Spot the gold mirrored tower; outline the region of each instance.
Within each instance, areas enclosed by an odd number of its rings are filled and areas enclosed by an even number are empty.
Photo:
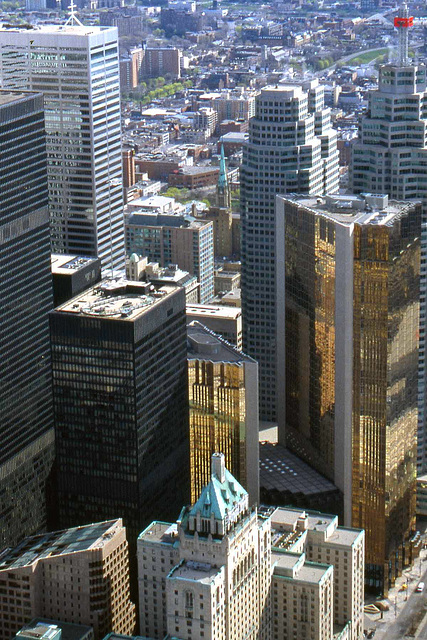
[[[344,525],[366,529],[366,585],[385,592],[411,557],[410,535],[415,526],[418,343],[421,204],[389,201],[387,196],[348,196],[277,198],[277,248],[279,440],[332,480],[344,494]]]
[[[226,466],[248,492],[251,506],[259,502],[259,476],[258,367],[255,361],[230,345],[197,321],[187,325],[190,423],[190,446],[191,500],[192,504],[197,500],[203,488],[209,483],[211,475],[211,457],[214,452],[224,453]]]

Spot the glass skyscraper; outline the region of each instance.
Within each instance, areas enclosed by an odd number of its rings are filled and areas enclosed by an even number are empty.
[[[31,90],[43,92],[45,100],[48,163],[49,208],[51,223],[51,239],[53,252],[99,257],[103,266],[124,267],[124,246],[119,81],[117,29],[104,27],[85,27],[75,24],[0,29],[0,82],[5,89]]]
[[[259,363],[259,382],[260,414],[263,419],[276,420],[276,318],[275,285],[276,258],[275,251],[275,196],[279,193],[311,193],[316,194],[333,193],[338,190],[338,164],[337,135],[331,125],[329,109],[324,107],[324,90],[315,79],[302,85],[280,85],[264,88],[256,100],[256,114],[250,121],[249,142],[244,146],[241,172],[242,276],[243,350]]]
[[[407,60],[402,64],[387,64],[380,68],[378,89],[370,92],[367,113],[362,117],[358,139],[354,142],[350,169],[351,185],[355,193],[372,192],[388,194],[392,198],[403,200],[420,199],[427,203],[427,71],[425,65],[411,65]],[[426,352],[426,307],[427,285],[427,213],[425,203],[422,225],[420,303],[419,353],[418,448],[418,473],[427,472],[427,397],[426,393],[427,371],[425,362]]]
[[[158,287],[146,283],[106,280],[85,291],[57,308],[50,317],[59,504],[59,526],[65,527],[106,519],[116,514],[122,517],[129,533],[129,541],[136,540],[137,532],[150,521],[157,511],[163,519],[175,512],[182,496],[189,495],[188,476],[189,463],[185,293],[183,288],[165,284]]]
[[[54,455],[48,314],[53,306],[51,277],[46,153],[46,140],[44,126],[43,98],[41,94],[0,91],[0,296],[1,302],[0,331],[0,549],[16,544],[24,537],[46,528],[46,487]]]
[[[192,504],[196,501],[203,488],[209,481],[211,470],[211,458],[214,452],[223,452],[228,467],[248,492],[250,505],[259,504],[259,441],[258,392],[258,367],[255,361],[230,345],[197,321],[193,321],[187,327],[189,394],[191,498]]]
[[[278,360],[286,363],[285,376],[279,368],[279,440],[335,483],[344,495],[344,525],[366,529],[366,584],[378,591],[386,591],[411,558],[410,538],[415,526],[418,345],[421,203],[388,202],[387,196],[335,196],[319,199],[300,196],[288,199],[278,196],[277,201],[277,254]]]

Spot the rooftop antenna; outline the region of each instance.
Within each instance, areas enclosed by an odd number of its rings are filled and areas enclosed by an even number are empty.
[[[394,25],[399,31],[398,60],[399,66],[408,66],[408,56],[409,34],[408,29],[413,26],[413,17],[409,15],[407,4],[405,1],[399,10],[398,16],[395,17],[394,21]]]
[[[74,0],[71,0],[71,4],[67,7],[70,9],[70,13],[69,17],[64,25],[65,26],[69,25],[74,26],[79,26],[83,27],[83,25],[76,16],[75,13],[75,7]]]

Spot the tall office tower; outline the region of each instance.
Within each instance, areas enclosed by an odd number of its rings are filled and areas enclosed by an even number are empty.
[[[425,169],[427,162],[427,88],[426,67],[422,65],[410,65],[407,53],[407,36],[412,20],[404,8],[394,22],[401,34],[398,63],[384,65],[379,70],[379,89],[370,92],[367,114],[361,119],[359,138],[353,146],[353,154],[350,169],[351,186],[355,193],[383,193],[400,200],[417,199],[427,200],[427,178]],[[419,366],[418,473],[427,473],[427,396],[426,392],[427,370],[425,365],[426,345],[427,245],[427,221],[423,215],[421,253],[421,301],[419,349]]]
[[[197,321],[193,321],[187,328],[190,423],[190,442],[191,504],[196,501],[204,487],[209,483],[211,472],[211,457],[214,452],[220,452],[224,454],[227,467],[248,492],[250,505],[259,504],[259,441],[258,394],[258,367],[256,362],[229,344]]]
[[[364,531],[338,526],[338,517],[317,512],[312,513],[295,509],[267,508],[248,510],[248,495],[224,465],[224,456],[215,453],[212,458],[212,476],[194,506],[184,508],[176,524],[153,522],[138,538],[138,566],[140,617],[140,633],[158,640],[162,640],[165,636],[185,640],[192,637],[213,640],[280,638],[284,640],[330,640],[334,637],[349,640],[363,640],[364,572]]]
[[[315,194],[332,193],[338,190],[338,157],[336,133],[331,127],[330,110],[324,108],[324,90],[314,80],[301,86],[280,86],[264,88],[256,100],[256,115],[250,120],[249,141],[244,147],[241,172],[242,274],[243,347],[245,352],[257,360],[259,365],[260,416],[272,421],[276,416],[276,314],[275,291],[275,197],[277,193],[311,193]]]
[[[124,267],[124,245],[120,114],[120,103],[117,28],[84,27],[79,24],[68,24],[19,28],[0,28],[0,84],[7,89],[29,89],[43,92],[45,101],[48,163],[49,205],[51,224],[51,240],[53,252],[99,257],[103,266]]]
[[[129,577],[129,556],[125,530],[120,519],[24,538],[19,545],[0,556],[0,578],[3,594],[0,604],[0,640],[10,640],[23,626],[37,616],[93,627],[95,640],[100,640],[111,630],[125,634],[131,634],[135,626],[135,606],[130,600]]]
[[[185,288],[168,285],[155,286],[137,282],[106,280],[59,307],[51,315],[51,340],[60,526],[72,526],[118,515],[123,516],[131,543],[154,514],[161,513],[163,518],[170,517],[189,495],[188,405],[185,301]]]
[[[415,524],[418,341],[421,203],[388,202],[387,196],[330,196],[321,201],[308,197],[282,198],[277,198],[276,252],[277,256],[278,360],[286,363],[286,374],[279,368],[279,439],[337,485],[344,495],[344,524],[366,530],[366,583],[377,590],[387,590],[410,557],[411,546],[408,541]]]
[[[0,332],[0,549],[17,543],[24,537],[46,528],[46,487],[54,456],[48,313],[53,307],[51,281],[45,125],[42,94],[0,91],[0,297],[1,301]]]
[[[140,606],[140,633],[160,640],[168,633],[173,638],[204,638],[208,640],[240,640],[244,638],[269,640],[271,631],[270,598],[269,594],[271,578],[270,564],[271,550],[270,536],[271,530],[269,518],[258,518],[257,510],[249,507],[248,494],[225,467],[224,456],[217,453],[212,456],[212,475],[193,507],[184,507],[176,525],[154,522],[138,537],[138,571]]]
[[[209,221],[199,221],[191,216],[171,214],[150,213],[135,211],[128,214],[125,224],[126,250],[128,257],[134,253],[142,257],[146,257],[151,261],[158,262],[160,266],[166,267],[170,264],[176,264],[182,269],[197,277],[200,284],[200,302],[204,304],[209,303],[214,296],[214,254],[213,223]]]

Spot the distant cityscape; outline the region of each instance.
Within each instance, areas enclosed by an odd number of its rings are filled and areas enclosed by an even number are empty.
[[[425,2],[277,0],[267,4],[221,0],[0,0],[0,593],[0,640],[341,640],[427,638],[427,334],[427,16]]]

